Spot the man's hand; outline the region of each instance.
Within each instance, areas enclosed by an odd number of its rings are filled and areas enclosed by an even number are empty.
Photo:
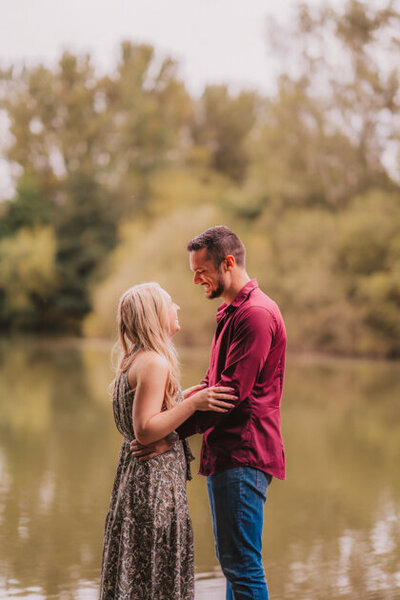
[[[169,441],[165,438],[146,446],[141,444],[135,440],[130,443],[130,447],[131,453],[133,457],[139,457],[139,461],[144,461],[149,460],[168,451],[173,447],[173,443]]]

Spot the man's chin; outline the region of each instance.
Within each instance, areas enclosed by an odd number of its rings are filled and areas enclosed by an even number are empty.
[[[216,290],[210,290],[210,292],[207,296],[208,299],[212,299],[219,298],[221,297],[222,293],[223,290],[219,289],[214,289]]]
[[[220,297],[222,294],[223,289],[219,286],[219,287],[215,289],[209,288],[204,288],[204,294],[207,299],[212,299]]]

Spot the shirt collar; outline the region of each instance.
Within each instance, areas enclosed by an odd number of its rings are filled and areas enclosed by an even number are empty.
[[[225,302],[218,307],[216,316],[218,323],[227,313],[243,304],[253,290],[258,287],[257,279],[252,279],[241,289],[231,304],[227,305]]]

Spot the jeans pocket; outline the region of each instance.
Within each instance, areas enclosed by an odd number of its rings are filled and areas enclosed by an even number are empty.
[[[265,497],[269,485],[270,485],[272,478],[273,477],[269,474],[257,469],[256,482],[257,487],[258,491],[262,493]]]

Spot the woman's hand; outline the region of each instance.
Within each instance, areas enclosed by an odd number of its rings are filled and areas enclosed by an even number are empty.
[[[187,401],[193,403],[194,409],[200,411],[211,411],[224,413],[233,407],[234,402],[238,399],[232,393],[234,388],[227,387],[213,386],[204,388],[190,396]]]
[[[195,392],[205,388],[206,386],[206,384],[205,383],[201,383],[186,389],[182,392],[184,400],[190,396]]]

